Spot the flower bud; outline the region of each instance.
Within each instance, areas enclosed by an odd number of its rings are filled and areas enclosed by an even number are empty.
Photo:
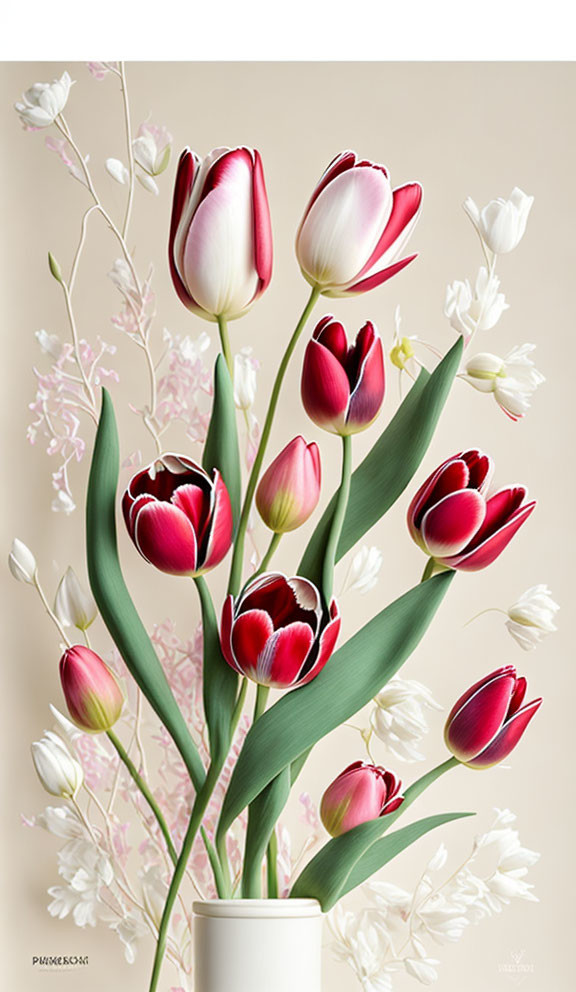
[[[8,566],[13,577],[19,581],[31,584],[34,580],[34,576],[37,569],[36,561],[31,551],[23,542],[16,538],[13,541],[8,560]]]
[[[57,735],[50,731],[46,731],[44,737],[31,745],[32,756],[35,768],[41,783],[49,794],[63,798],[74,798],[83,783],[83,773],[82,768],[78,761],[74,758],[65,744]]]
[[[528,217],[535,198],[527,195],[516,186],[506,201],[502,197],[491,201],[480,211],[472,199],[468,198],[463,207],[476,225],[483,240],[489,249],[495,254],[503,254],[512,251],[518,244],[524,235]]]
[[[405,798],[398,794],[401,787],[401,782],[394,773],[378,766],[359,761],[352,764],[335,779],[325,792],[321,802],[320,815],[326,830],[335,837],[363,823],[391,813],[399,807]]]
[[[516,676],[516,669],[512,666],[506,666],[493,672],[476,683],[456,702],[448,717],[445,728],[445,742],[452,754],[462,763],[473,768],[487,768],[504,760],[516,746],[530,721],[542,703],[541,697],[522,706],[527,686],[526,678]]]
[[[98,655],[90,649],[80,644],[66,650],[60,661],[60,672],[61,682],[69,713],[72,719],[83,731],[96,733],[109,730],[119,718],[124,700],[123,694],[114,675]]]
[[[298,436],[285,447],[267,469],[260,481],[256,495],[257,507],[263,520],[272,531],[279,534],[291,531],[301,526],[310,516],[316,507],[320,496],[321,480],[321,470],[319,449],[315,442],[307,444],[302,436]]]
[[[69,566],[59,585],[55,599],[54,612],[61,623],[65,626],[73,626],[81,630],[86,630],[93,622],[97,614],[97,606],[91,594],[83,589],[73,569]]]
[[[22,101],[15,104],[15,108],[25,128],[33,130],[50,126],[64,109],[73,83],[67,71],[60,78],[50,83],[36,83],[23,94]]]

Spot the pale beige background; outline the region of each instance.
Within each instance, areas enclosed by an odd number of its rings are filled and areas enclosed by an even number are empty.
[[[365,297],[317,305],[317,316],[332,308],[353,331],[366,316],[375,320],[389,344],[395,305],[401,303],[405,333],[420,333],[445,351],[454,337],[441,311],[447,281],[476,275],[480,247],[459,205],[468,193],[481,203],[518,185],[537,197],[524,242],[498,266],[510,308],[496,329],[478,338],[477,347],[504,354],[516,343],[535,342],[539,366],[547,378],[523,424],[509,422],[491,400],[457,383],[418,480],[456,449],[479,444],[495,456],[499,482],[524,481],[541,505],[501,560],[484,573],[458,576],[429,634],[403,671],[426,682],[445,706],[469,683],[498,664],[514,662],[528,675],[531,695],[544,694],[545,705],[506,770],[453,772],[420,801],[418,814],[460,807],[479,810],[478,821],[449,827],[444,833],[455,866],[467,850],[474,831],[486,827],[492,806],[510,806],[518,815],[522,841],[544,855],[532,874],[541,903],[519,903],[467,933],[459,944],[439,949],[441,992],[506,990],[514,983],[499,970],[521,951],[534,970],[523,980],[526,990],[566,992],[572,983],[573,839],[573,532],[574,204],[574,66],[567,64],[131,64],[129,71],[134,119],[163,122],[174,133],[175,153],[188,142],[202,155],[217,144],[252,143],[263,153],[274,225],[275,275],[271,288],[252,313],[231,328],[234,349],[251,343],[262,363],[257,412],[265,410],[266,384],[307,292],[293,256],[293,234],[312,186],[331,157],[346,146],[388,165],[395,185],[418,177],[426,187],[423,216],[411,243],[421,256],[402,276]],[[119,216],[125,194],[104,173],[103,160],[124,154],[119,99],[114,79],[96,83],[81,64],[5,64],[2,69],[2,413],[3,435],[2,556],[16,534],[34,548],[50,592],[67,563],[84,575],[82,513],[67,518],[49,512],[51,463],[40,446],[32,449],[24,438],[34,386],[31,365],[40,359],[33,335],[38,328],[65,334],[62,299],[45,263],[48,248],[67,265],[87,196],[43,145],[43,134],[23,133],[10,106],[33,81],[53,78],[67,68],[76,80],[67,114],[83,149],[90,151],[93,171],[111,210]],[[18,992],[146,988],[149,946],[130,969],[115,935],[48,918],[46,888],[56,882],[55,838],[20,826],[20,811],[33,814],[46,804],[29,760],[29,744],[49,723],[48,702],[60,702],[56,639],[29,591],[4,573],[3,708],[3,975],[6,986]],[[142,404],[146,388],[140,356],[108,323],[118,301],[106,274],[118,252],[104,228],[93,235],[80,272],[78,312],[82,335],[101,334],[118,344],[123,397]],[[159,349],[161,328],[193,336],[209,326],[186,312],[172,290],[166,263],[166,238],[175,155],[156,200],[138,188],[131,236],[141,270],[153,261],[158,302],[155,349]],[[379,586],[368,596],[343,600],[346,634],[418,578],[423,560],[404,529],[408,493],[367,539],[384,549],[385,565]],[[463,630],[464,621],[488,605],[506,606],[529,585],[547,581],[561,605],[560,631],[531,655],[522,654],[494,614]],[[126,574],[147,624],[175,615],[181,631],[193,623],[187,585],[147,569],[122,535]],[[301,348],[290,370],[271,452],[299,431],[322,442],[327,494],[336,480],[338,445],[309,424],[297,401]],[[337,771],[362,753],[353,731],[342,730],[318,747],[301,780],[316,798]],[[428,837],[396,861],[386,877],[411,886],[440,839]],[[31,954],[89,953],[87,971],[55,974],[32,972]],[[147,435],[124,401],[118,408],[124,454],[138,446],[151,455]],[[339,992],[358,988],[352,973],[327,957],[325,988]],[[442,715],[434,717],[427,747],[429,763],[443,759]],[[311,526],[285,542],[281,561],[293,568]],[[398,395],[392,376],[381,425],[392,415]],[[358,460],[375,439],[372,431],[354,443]],[[73,473],[75,491],[81,494],[88,463]],[[408,782],[422,768],[393,762]],[[417,988],[407,976],[398,977],[398,990]],[[103,651],[109,643],[102,627],[95,638]],[[169,445],[183,444],[174,430]]]

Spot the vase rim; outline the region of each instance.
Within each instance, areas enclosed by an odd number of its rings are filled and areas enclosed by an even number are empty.
[[[320,917],[322,913],[321,907],[318,901],[314,899],[288,899],[216,899],[201,901],[195,901],[192,908],[195,916],[222,918],[299,918]]]

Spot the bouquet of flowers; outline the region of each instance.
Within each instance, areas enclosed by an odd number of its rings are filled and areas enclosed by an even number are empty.
[[[32,745],[35,767],[46,791],[65,800],[34,820],[66,841],[59,868],[66,885],[53,888],[50,913],[92,926],[100,919],[117,931],[133,961],[137,940],[149,931],[156,938],[150,992],[156,989],[165,955],[177,966],[184,986],[190,975],[190,918],[180,888],[187,877],[201,895],[225,899],[315,899],[326,914],[358,886],[368,886],[382,917],[362,922],[338,909],[330,917],[341,955],[352,964],[365,989],[388,989],[388,973],[400,964],[425,983],[435,976],[421,938],[435,907],[459,934],[465,922],[463,873],[451,882],[457,909],[431,889],[413,899],[370,879],[389,861],[428,832],[470,814],[451,811],[413,820],[407,810],[434,781],[455,767],[490,768],[511,754],[542,701],[525,702],[526,682],[510,664],[488,673],[455,702],[445,723],[446,760],[404,788],[397,773],[370,759],[370,737],[380,736],[401,759],[418,759],[424,707],[436,705],[424,686],[396,675],[424,636],[453,581],[492,565],[528,519],[536,506],[523,485],[492,487],[492,457],[473,447],[448,456],[417,488],[414,484],[456,376],[489,394],[513,421],[524,415],[540,377],[524,344],[503,359],[487,353],[461,358],[476,332],[493,328],[507,306],[495,272],[498,256],[513,250],[524,234],[532,199],[519,190],[480,209],[469,199],[465,205],[486,257],[474,286],[459,281],[448,288],[445,309],[457,339],[445,356],[424,341],[401,335],[399,319],[388,361],[411,386],[385,427],[378,420],[385,393],[385,347],[373,320],[351,335],[338,315],[324,314],[318,303],[371,293],[407,268],[404,278],[418,278],[407,247],[422,208],[422,188],[417,181],[393,188],[386,167],[346,151],[334,157],[314,189],[296,234],[296,257],[309,290],[307,302],[282,350],[262,427],[252,413],[257,363],[249,353],[232,353],[228,323],[246,315],[271,284],[273,245],[264,171],[259,152],[249,147],[217,148],[202,159],[186,148],[176,171],[168,251],[173,287],[187,310],[216,329],[221,347],[212,371],[205,365],[206,334],[194,341],[166,335],[162,361],[152,357],[153,273],[139,274],[127,241],[136,180],[153,195],[170,160],[171,138],[165,128],[144,124],[133,138],[124,64],[89,63],[95,78],[117,78],[125,110],[128,163],[108,158],[107,173],[127,191],[124,219],[117,223],[105,207],[65,115],[71,77],[33,86],[15,107],[27,130],[55,129],[46,140],[87,194],[80,238],[67,273],[50,253],[49,268],[63,296],[71,341],[40,332],[39,343],[52,366],[38,377],[31,441],[44,436],[63,462],[54,476],[55,509],[74,510],[69,467],[92,449],[86,501],[86,557],[91,593],[69,568],[50,606],[31,550],[16,539],[8,562],[14,577],[36,588],[63,641],[60,675],[68,717],[53,709],[58,729]],[[110,275],[123,300],[113,324],[142,351],[150,379],[150,403],[138,411],[155,447],[148,465],[127,459],[136,471],[123,492],[119,490],[120,446],[110,385],[119,377],[105,364],[114,347],[80,338],[74,311],[75,281],[92,214],[107,224],[120,250]],[[407,534],[424,553],[421,579],[342,644],[340,607],[334,593],[334,567],[407,492]],[[274,417],[282,415],[282,383],[301,338],[305,341],[301,378],[301,401],[314,427],[341,438],[341,481],[317,522],[294,576],[281,570],[282,540],[316,514],[322,490],[321,447],[297,435],[280,453],[268,450]],[[310,796],[301,796],[310,838],[295,862],[281,816],[313,747],[374,701],[366,734],[369,760],[354,760],[325,790],[319,805],[320,825]],[[180,641],[170,620],[147,633],[123,577],[115,526],[119,508],[128,534],[158,583],[164,572],[194,581],[202,625]],[[553,628],[556,605],[541,585],[508,610],[508,628],[523,649]],[[145,831],[138,887],[129,879],[127,829],[114,805],[119,793]],[[513,895],[532,897],[522,875],[537,856],[521,847],[506,810],[480,844],[499,830],[519,855]],[[420,913],[404,956],[389,952],[392,916]],[[160,762],[153,782],[141,736],[142,712],[154,714]],[[356,584],[373,584],[381,560],[376,549],[362,548],[352,564]],[[87,632],[98,612],[110,633],[114,653],[105,661],[91,646]],[[202,453],[165,451],[163,435],[177,419]],[[255,508],[269,531],[269,546],[260,561],[246,553]],[[229,571],[225,601],[214,602],[208,576],[216,568]],[[355,465],[354,437],[369,429],[375,437],[370,452]],[[93,445],[81,437],[81,424],[96,422]],[[253,715],[245,714],[249,684],[256,685]],[[435,357],[432,371],[416,355],[423,347]],[[446,859],[443,844],[430,870],[439,871]],[[70,629],[83,632],[82,643],[74,643]],[[238,440],[245,421],[246,455]],[[268,707],[269,689],[283,693]]]

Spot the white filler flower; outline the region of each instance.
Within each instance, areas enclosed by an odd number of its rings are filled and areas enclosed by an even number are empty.
[[[70,89],[73,83],[67,71],[60,78],[50,83],[36,83],[23,94],[22,101],[15,104],[15,108],[25,126],[33,129],[48,127],[63,110],[67,102]]]
[[[470,218],[477,229],[483,241],[490,251],[497,255],[508,253],[516,248],[525,233],[528,217],[535,198],[526,194],[516,186],[507,200],[500,198],[490,201],[481,211],[470,197],[464,202],[464,208]]]
[[[499,320],[502,314],[510,306],[506,303],[504,294],[499,292],[500,281],[494,274],[490,275],[485,267],[480,267],[473,290],[468,280],[454,282],[447,286],[444,312],[454,330],[461,334],[466,344],[476,331],[484,331],[492,329]]]
[[[545,377],[536,368],[530,356],[535,349],[534,345],[526,343],[516,347],[503,359],[491,353],[480,353],[471,358],[466,364],[462,378],[480,392],[491,393],[502,410],[512,419],[516,421],[524,416],[530,406],[530,401],[537,387],[545,381]]]
[[[506,622],[506,626],[512,636],[522,649],[527,651],[535,648],[546,635],[556,631],[555,616],[560,607],[552,598],[550,589],[544,584],[540,584],[526,590],[516,603],[509,607],[507,611],[509,618]]]
[[[400,759],[408,761],[421,761],[425,756],[419,751],[419,745],[429,730],[425,714],[426,710],[441,710],[442,708],[434,699],[429,689],[420,682],[393,677],[374,699],[375,706],[370,717],[370,725],[373,732],[387,747],[390,752]]]

